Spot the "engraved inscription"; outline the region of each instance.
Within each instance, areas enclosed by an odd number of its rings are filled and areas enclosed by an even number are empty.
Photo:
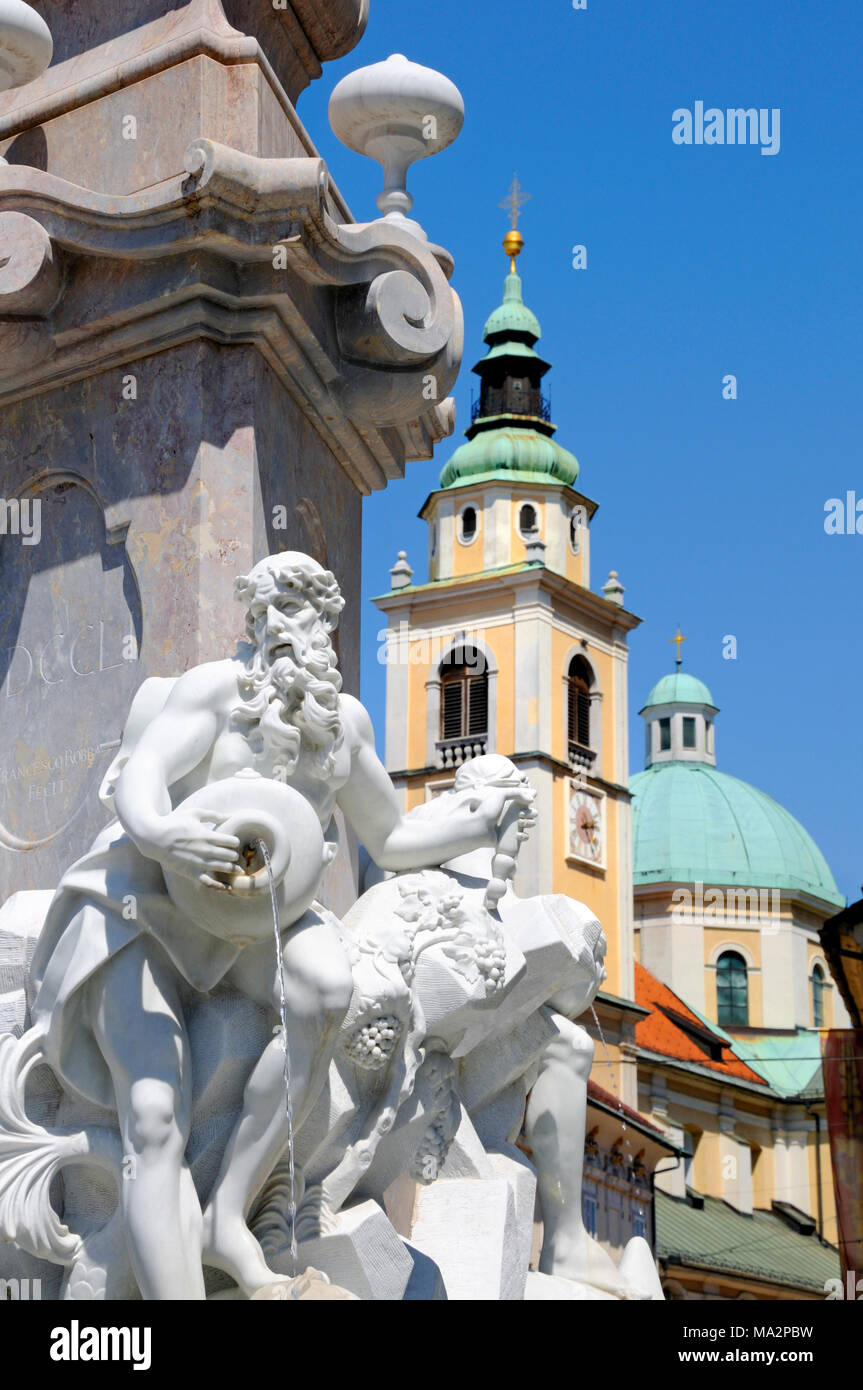
[[[109,544],[99,503],[86,486],[66,481],[40,490],[42,525],[40,543],[26,551],[13,539],[0,539],[0,590],[4,594],[0,622],[0,847],[25,852],[48,844],[62,832],[70,852],[83,852],[95,824],[104,818],[95,793],[117,746],[133,692],[139,682],[140,604],[131,567],[123,544]],[[73,822],[81,822],[74,833],[68,831]]]

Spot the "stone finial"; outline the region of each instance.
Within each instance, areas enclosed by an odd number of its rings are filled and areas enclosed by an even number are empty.
[[[545,564],[545,557],[546,545],[538,536],[527,541],[525,547],[527,563]]]
[[[624,586],[620,583],[617,571],[612,570],[609,575],[609,579],[603,587],[602,591],[607,601],[623,607],[625,590]]]
[[[418,231],[418,224],[406,220],[414,202],[406,187],[407,171],[414,162],[446,149],[458,136],[464,121],[464,102],[454,83],[438,72],[413,63],[398,53],[384,61],[355,71],[338,82],[329,102],[329,117],[334,133],[347,147],[380,163],[386,184],[376,203],[384,217]]]
[[[53,55],[53,40],[47,24],[31,5],[21,0],[0,0],[0,92],[23,86],[35,80],[48,68]]]
[[[406,552],[402,550],[398,554],[397,562],[390,570],[392,589],[400,589],[410,585],[413,577],[413,571],[407,561]]]

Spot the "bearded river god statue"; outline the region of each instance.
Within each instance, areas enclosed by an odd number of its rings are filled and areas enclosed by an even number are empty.
[[[41,1279],[43,1298],[177,1300],[248,1298],[661,1298],[647,1243],[631,1240],[619,1269],[587,1235],[581,1221],[581,1166],[592,1041],[575,1022],[604,979],[602,929],[586,907],[562,896],[520,900],[511,885],[520,845],[534,821],[532,788],[509,760],[491,755],[464,765],[450,790],[407,816],[376,754],[370,720],[359,701],[343,693],[331,636],[344,603],[334,577],[306,555],[286,553],[263,560],[235,586],[246,613],[247,642],[235,658],[198,667],[175,680],[148,679],[133,701],[120,750],[100,793],[116,817],[64,877],[48,906],[42,894],[16,894],[0,912],[0,931],[36,943],[13,1028],[0,1034],[0,1238],[0,1277]],[[371,860],[366,890],[340,921],[317,898],[325,870],[337,852],[336,808],[354,828]],[[528,1275],[536,1184],[545,1226],[540,1272]],[[524,1125],[533,1163],[513,1143]]]

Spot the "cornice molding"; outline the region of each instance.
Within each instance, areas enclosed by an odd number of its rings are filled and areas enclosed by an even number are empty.
[[[345,56],[360,41],[368,20],[368,0],[289,0],[283,9],[272,4],[250,5],[240,0],[194,0],[166,12],[163,0],[138,0],[136,22],[130,22],[128,7],[99,1],[87,5],[87,46],[79,50],[77,35],[87,0],[75,0],[75,5],[56,11],[48,0],[48,22],[55,40],[55,61],[36,81],[0,96],[0,140],[84,106],[201,54],[226,65],[257,63],[276,92],[285,91],[292,102],[322,71],[322,62]],[[231,24],[230,14],[244,27]]]
[[[186,173],[133,195],[108,195],[80,187],[43,171],[18,165],[0,170],[0,406],[193,338],[256,344],[364,493],[401,474],[407,457],[430,457],[433,445],[452,430],[455,409],[447,396],[460,366],[463,337],[462,306],[448,282],[453,263],[447,252],[384,220],[366,224],[337,223],[328,209],[329,175],[321,158],[260,159],[208,140],[196,140],[186,151]],[[428,403],[426,385],[433,377],[439,403]]]

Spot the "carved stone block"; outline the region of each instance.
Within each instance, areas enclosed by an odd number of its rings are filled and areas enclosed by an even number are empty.
[[[335,1231],[299,1246],[298,1268],[312,1267],[325,1273],[333,1283],[368,1301],[401,1301],[414,1273],[415,1265],[410,1253],[393,1228],[380,1206],[371,1200],[340,1213]],[[283,1257],[273,1260],[273,1267],[284,1273],[290,1273],[289,1258]]]

